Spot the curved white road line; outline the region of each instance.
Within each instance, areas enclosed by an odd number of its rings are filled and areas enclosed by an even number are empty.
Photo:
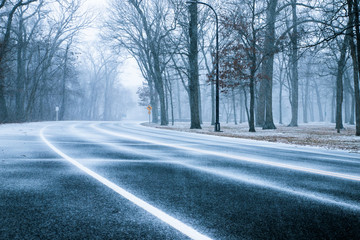
[[[273,149],[274,148],[287,151],[295,151],[301,153],[313,153],[321,155],[325,155],[331,157],[335,157],[356,159],[357,161],[338,159],[336,161],[348,162],[351,163],[360,164],[359,157],[351,154],[355,153],[350,153],[344,150],[329,150],[321,147],[296,145],[292,144],[282,143],[276,143],[276,144],[262,140],[257,140],[241,138],[230,138],[231,140],[229,142],[229,137],[203,134],[201,134],[194,132],[187,132],[185,131],[181,133],[192,135],[203,140],[200,136],[205,136],[208,138],[222,138],[222,142],[234,143],[234,140],[243,145],[248,146],[253,146],[255,145],[248,142],[256,143],[256,146],[262,147],[269,148]],[[158,128],[157,129],[158,131],[173,132],[178,132],[180,131]],[[145,126],[140,124],[136,126],[138,127],[149,130],[153,128]],[[124,125],[127,127],[128,124],[121,123],[119,124]],[[343,152],[343,154],[337,153],[334,151]],[[136,130],[136,128],[129,128],[133,130]],[[299,148],[293,148],[297,146]],[[152,131],[147,131],[150,132]]]
[[[339,206],[357,211],[360,211],[360,206],[358,203],[349,201],[345,202],[340,199],[324,194],[317,194],[310,192],[304,190],[300,188],[290,188],[277,184],[273,182],[267,181],[251,178],[248,176],[241,175],[231,172],[216,168],[198,166],[181,161],[159,160],[155,161],[143,160],[139,162],[151,164],[156,163],[162,163],[173,164],[188,168],[194,170],[222,177],[255,185],[255,186],[264,187],[277,191],[284,192],[288,194],[294,195],[317,201],[333,205]],[[105,145],[122,152],[123,149],[124,148],[116,144],[104,143],[90,140],[97,144]],[[75,128],[76,124],[71,126],[71,131],[76,133],[77,135],[86,136],[79,131],[79,130]],[[111,160],[99,159],[98,161],[104,162],[109,161],[122,162],[125,160]],[[130,163],[138,162],[139,161],[133,160],[126,161]]]
[[[43,141],[55,152],[62,157],[89,175],[103,184],[116,192],[120,195],[151,214],[192,239],[201,240],[210,240],[210,238],[200,233],[191,227],[169,215],[139,198],[105,178],[86,167],[81,164],[72,158],[61,151],[48,141],[44,136],[44,131],[48,126],[40,129],[40,136]]]
[[[311,192],[305,191],[302,189],[297,189],[287,188],[283,186],[278,185],[278,184],[267,181],[259,180],[251,178],[251,179],[245,176],[240,176],[240,175],[219,169],[216,169],[208,167],[197,166],[187,163],[176,161],[170,161],[166,163],[171,163],[191,169],[226,178],[230,179],[244,182],[258,186],[264,187],[289,194],[298,196],[302,197],[316,201],[322,202],[327,204],[339,206],[344,208],[351,209],[356,211],[360,211],[360,207],[358,203],[350,201],[349,202],[345,202],[340,199],[335,198],[331,198],[330,196],[323,194],[315,194]],[[132,140],[137,140],[141,141],[141,139],[136,139],[136,137],[132,137]],[[114,144],[112,147],[115,148],[120,147]],[[172,146],[170,143],[165,146]],[[125,137],[124,135],[120,137]],[[181,147],[180,145],[176,147]],[[145,162],[149,163],[148,161]]]
[[[101,132],[111,135],[129,139],[137,141],[150,143],[152,144],[170,147],[199,153],[204,154],[211,155],[228,158],[254,163],[265,165],[293,170],[320,175],[340,178],[360,182],[360,176],[357,176],[340,173],[333,172],[322,170],[310,168],[281,163],[274,162],[258,159],[242,156],[240,157],[236,155],[224,153],[215,152],[215,151],[204,150],[183,146],[161,142],[159,141],[149,140],[116,132],[114,132],[100,128],[92,124],[91,127]]]

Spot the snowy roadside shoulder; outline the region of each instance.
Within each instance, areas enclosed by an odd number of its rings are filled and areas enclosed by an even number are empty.
[[[277,125],[277,129],[273,130],[264,130],[261,128],[256,128],[256,132],[252,133],[248,131],[248,126],[245,122],[237,125],[233,124],[221,123],[221,132],[214,132],[214,127],[209,123],[202,124],[202,129],[190,129],[190,122],[175,122],[174,125],[163,126],[156,124],[142,123],[143,126],[180,131],[229,137],[255,140],[299,145],[304,146],[323,147],[321,148],[343,150],[353,153],[360,153],[360,137],[355,136],[355,125],[345,125],[340,134],[336,132],[334,124],[328,123],[317,123],[301,124],[297,127],[288,127],[285,125]]]

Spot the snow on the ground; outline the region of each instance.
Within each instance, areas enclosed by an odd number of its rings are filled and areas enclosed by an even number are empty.
[[[32,122],[30,123],[14,123],[4,124],[0,124],[0,132],[1,136],[12,135],[18,135],[16,134],[22,135],[26,135],[24,136],[31,135],[38,135],[39,131],[39,129],[43,127],[45,125],[41,122]]]
[[[276,143],[287,143],[305,146],[309,146],[324,147],[328,149],[336,149],[345,150],[351,152],[360,153],[360,137],[355,135],[355,126],[345,124],[345,128],[338,134],[335,129],[335,124],[329,123],[317,123],[299,124],[299,127],[288,127],[285,125],[276,124],[277,130],[262,130],[262,128],[257,128],[255,133],[248,132],[248,123],[243,123],[236,125],[232,123],[221,123],[221,132],[214,132],[214,127],[209,123],[202,124],[202,129],[190,129],[190,122],[175,122],[175,125],[162,126],[155,124],[150,124],[150,126],[159,128],[176,130],[180,131],[214,135],[264,141]],[[2,137],[2,140],[9,139],[9,137],[14,135],[33,136],[38,136],[40,129],[46,125],[43,121],[38,123],[14,124],[0,124],[0,133]],[[149,126],[148,122],[143,124]]]
[[[341,130],[341,133],[336,133],[335,124],[331,123],[315,123],[301,124],[297,127],[289,127],[286,125],[276,125],[277,129],[275,130],[264,130],[261,128],[257,128],[255,133],[248,132],[248,123],[243,123],[236,125],[232,123],[221,123],[221,132],[214,132],[214,127],[209,123],[202,124],[202,129],[190,129],[190,122],[176,122],[172,127],[171,123],[167,126],[162,126],[155,124],[143,124],[145,125],[159,128],[190,132],[231,137],[257,140],[292,144],[308,146],[324,147],[328,149],[338,149],[345,150],[352,152],[360,153],[360,137],[355,135],[355,126],[345,124],[345,128]]]

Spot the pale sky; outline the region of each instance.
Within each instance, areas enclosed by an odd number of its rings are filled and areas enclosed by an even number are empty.
[[[129,56],[129,58],[125,61],[123,66],[121,66],[120,71],[121,72],[119,76],[121,82],[125,87],[131,91],[132,97],[137,104],[138,100],[138,97],[136,93],[138,89],[142,84],[143,78],[137,64],[135,60]],[[106,14],[106,0],[85,0],[83,5],[86,11],[94,12],[97,16],[98,13],[100,17]],[[141,116],[141,121],[142,119],[148,117],[142,113],[148,112],[145,108],[137,106],[128,114],[130,118],[135,118],[132,116]],[[85,33],[88,37],[87,38],[90,44],[95,41],[98,41],[98,37],[99,29],[93,28],[86,31]],[[94,25],[98,25],[95,22]]]
[[[121,77],[123,84],[132,89],[136,89],[135,90],[136,93],[138,86],[139,88],[142,84],[143,78],[136,62],[133,58],[129,56],[129,59],[126,60],[123,67],[121,67]],[[95,0],[84,0],[84,7],[89,10],[87,11],[95,12],[95,14],[101,13],[106,14],[106,0],[101,1]],[[94,41],[98,41],[98,38],[99,30],[95,28],[96,29],[92,28],[92,29],[87,30],[85,34],[88,36],[87,38],[90,43]],[[94,23],[95,26],[98,23]]]

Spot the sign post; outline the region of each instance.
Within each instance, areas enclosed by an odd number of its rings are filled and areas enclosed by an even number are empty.
[[[150,119],[152,107],[149,105],[147,107],[149,118],[149,125],[150,123]]]
[[[59,106],[58,108],[58,105],[55,109],[56,113],[56,121],[58,121],[58,120]]]

